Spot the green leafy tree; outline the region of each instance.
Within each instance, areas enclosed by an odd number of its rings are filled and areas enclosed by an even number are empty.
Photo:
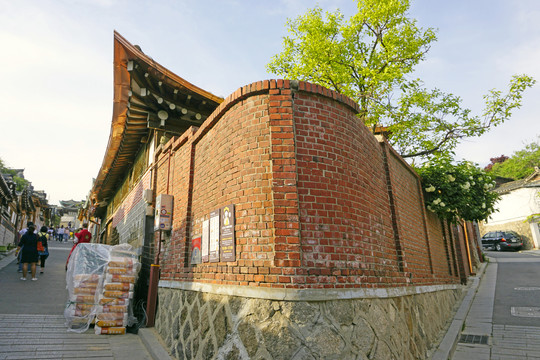
[[[455,222],[461,219],[469,221],[481,221],[487,219],[489,215],[495,211],[495,204],[499,197],[496,192],[491,191],[495,184],[491,175],[470,162],[464,161],[453,164],[450,158],[437,158],[417,170],[421,177],[425,192],[424,198],[427,209],[435,213],[441,218]]]
[[[324,13],[318,6],[295,19],[286,21],[289,35],[285,37],[283,51],[273,57],[267,68],[270,72],[289,79],[309,81],[335,90],[356,100],[361,108],[360,116],[368,126],[383,126],[388,130],[390,142],[403,157],[424,158],[451,154],[460,139],[480,135],[509,119],[513,109],[520,107],[523,91],[534,84],[534,80],[527,75],[514,76],[506,93],[492,89],[484,98],[487,106],[481,115],[473,116],[470,110],[462,107],[460,97],[437,90],[427,90],[421,80],[409,78],[417,64],[423,60],[436,38],[435,29],[418,27],[416,21],[408,16],[409,0],[357,0],[358,12],[347,20],[340,11]]]
[[[30,183],[29,181],[23,178],[16,176],[14,176],[13,179],[16,185],[16,191],[21,191],[27,187]]]
[[[61,217],[55,214],[56,215],[52,215],[51,219],[51,223],[54,227],[58,227],[59,226],[61,221]]]
[[[536,141],[526,145],[524,149],[517,151],[509,158],[504,162],[492,164],[491,173],[494,176],[510,178],[517,180],[522,179],[534,173],[536,167],[540,167],[540,135]]]

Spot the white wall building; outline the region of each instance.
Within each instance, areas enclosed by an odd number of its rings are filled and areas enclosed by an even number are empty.
[[[500,230],[514,230],[524,237],[524,243],[525,249],[540,248],[540,169],[536,168],[536,172],[524,179],[510,182],[503,184],[495,189],[501,196],[496,206],[498,211],[492,214],[489,219],[480,226],[481,234],[482,235],[489,231]]]

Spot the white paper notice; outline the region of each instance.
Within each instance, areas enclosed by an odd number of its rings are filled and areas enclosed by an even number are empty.
[[[209,249],[209,258],[210,262],[219,262],[219,249],[220,229],[220,225],[219,210],[211,212],[210,214]]]
[[[202,259],[203,262],[208,262],[209,250],[209,220],[204,220],[202,224],[202,241],[201,245]]]

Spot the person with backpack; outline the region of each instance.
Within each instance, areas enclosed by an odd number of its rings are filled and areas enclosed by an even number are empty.
[[[48,248],[48,241],[49,237],[48,230],[46,226],[42,226],[38,235],[39,240],[38,241],[37,248],[40,260],[40,274],[43,274],[44,272],[45,265],[45,261],[49,255]]]
[[[19,279],[25,281],[28,271],[28,264],[32,265],[31,266],[32,281],[38,280],[36,276],[36,265],[38,261],[39,257],[38,250],[37,251],[38,236],[35,232],[35,225],[29,221],[27,230],[22,236],[19,242],[15,255],[18,256],[21,251],[21,261],[23,264],[22,272],[23,276]]]

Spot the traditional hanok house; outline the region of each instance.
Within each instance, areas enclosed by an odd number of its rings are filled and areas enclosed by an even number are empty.
[[[20,193],[20,203],[21,217],[18,226],[18,231],[26,226],[27,222],[33,222],[38,230],[43,226],[49,226],[50,222],[50,209],[46,197],[46,193],[43,191],[35,191],[32,186],[28,186]]]
[[[131,44],[119,34],[114,32],[114,97],[112,122],[110,135],[102,165],[92,188],[86,216],[91,224],[99,224],[99,227],[94,226],[94,241],[107,244],[129,243],[144,256],[140,279],[148,281],[150,263],[154,262],[153,253],[153,193],[155,178],[154,156],[156,149],[172,137],[182,134],[193,126],[200,126],[223,100],[219,97],[197,87],[168,70],[143,53],[139,47]],[[139,295],[146,300],[146,289],[139,289]]]
[[[8,180],[0,172],[0,246],[6,246],[9,244],[14,244],[16,241],[18,210],[18,204],[16,190],[16,185],[12,180],[10,175]]]
[[[32,192],[32,198],[34,205],[36,209],[34,222],[38,230],[43,226],[49,226],[51,222],[51,209],[48,203],[47,194],[41,190],[37,190]]]
[[[29,187],[25,187],[21,192],[19,196],[20,212],[20,218],[18,224],[18,229],[19,231],[25,227],[28,222],[35,222],[36,218],[36,209],[34,201],[32,198],[32,194],[33,190]]]
[[[114,60],[115,94],[111,132],[105,157],[92,191],[90,213],[101,226],[98,241],[110,244],[129,243],[141,250],[144,262],[160,266],[159,283],[152,276],[147,310],[148,316],[174,357],[195,359],[242,358],[426,358],[462,293],[461,283],[473,270],[464,253],[474,251],[459,225],[456,231],[425,209],[420,178],[383,138],[374,136],[357,116],[360,106],[339,93],[305,82],[278,80],[259,81],[243,87],[222,100],[174,75],[115,33]],[[152,307],[153,295],[158,295],[157,312]],[[149,272],[140,274],[143,280],[149,280]]]
[[[57,210],[61,215],[60,221],[59,225],[73,229],[77,229],[80,228],[81,224],[78,218],[79,209],[83,206],[84,202],[85,201],[65,200],[59,201],[60,205]]]

